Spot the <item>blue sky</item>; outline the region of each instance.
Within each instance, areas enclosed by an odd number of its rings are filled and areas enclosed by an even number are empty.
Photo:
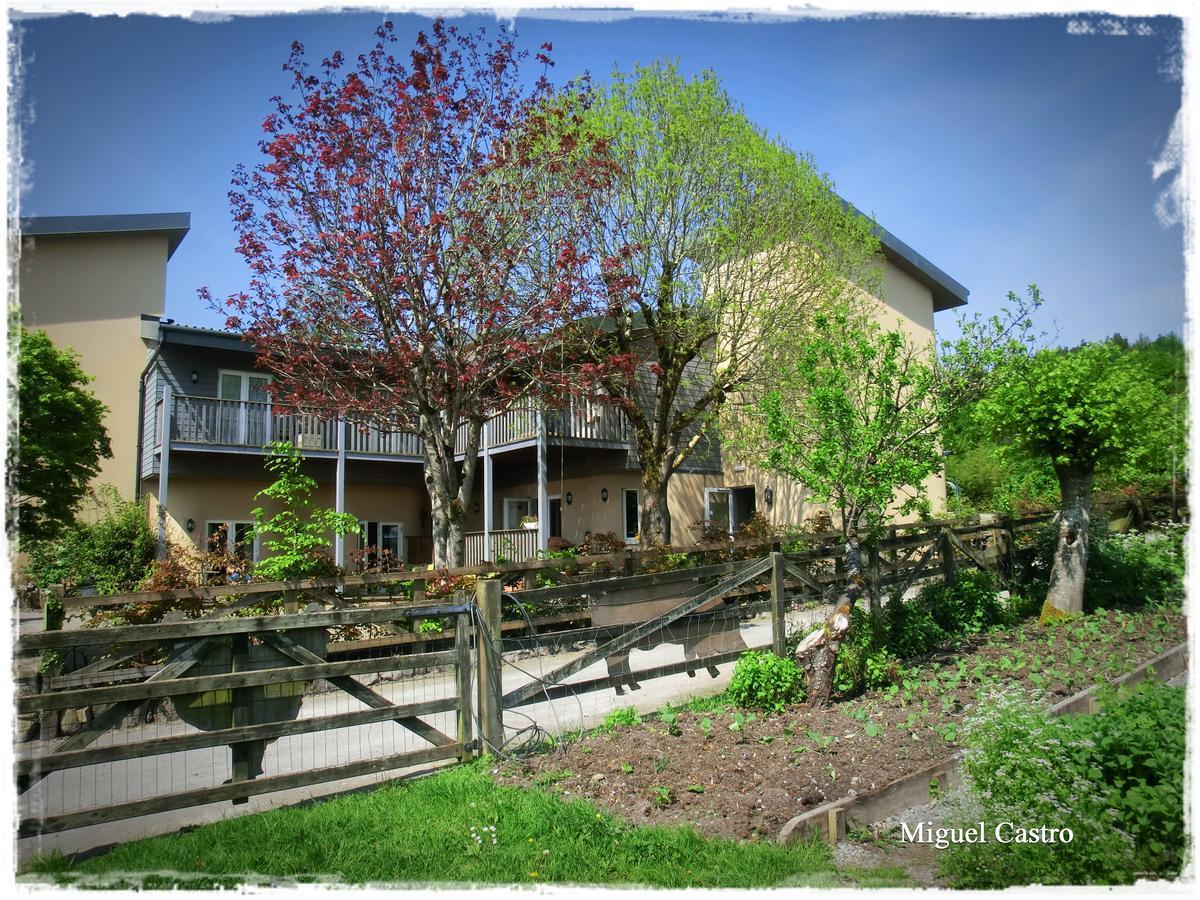
[[[880,17],[752,23],[645,16],[605,23],[539,18],[535,13],[516,21],[523,46],[553,41],[557,80],[588,70],[596,77],[669,55],[687,72],[710,67],[755,122],[816,159],[841,194],[970,289],[970,311],[995,312],[1007,292],[1037,281],[1048,302],[1039,323],[1065,344],[1122,334],[1182,332],[1185,306],[1182,226],[1162,223],[1155,208],[1172,175],[1153,181],[1152,165],[1164,152],[1180,103],[1178,20],[1164,18],[1126,20],[1127,36],[1071,33],[1067,18]],[[271,96],[289,89],[281,67],[295,38],[317,59],[339,48],[349,55],[369,47],[380,14],[346,13],[331,15],[270,15],[204,23],[176,18],[56,16],[18,21],[22,70],[16,80],[23,145],[22,216],[189,211],[193,228],[168,267],[167,314],[184,323],[218,326],[222,320],[195,300],[199,286],[222,296],[244,287],[247,272],[236,253],[226,197],[233,166],[258,161],[257,145]],[[428,18],[396,16],[399,34],[413,36]],[[938,315],[938,330],[953,333],[953,314]],[[474,16],[461,23],[497,25],[493,16]]]

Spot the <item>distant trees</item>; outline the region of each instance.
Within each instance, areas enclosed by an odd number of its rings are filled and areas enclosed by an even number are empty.
[[[89,484],[99,470],[101,460],[113,456],[103,420],[107,409],[86,387],[93,379],[80,369],[75,353],[56,348],[45,332],[13,328],[19,335],[16,378],[17,432],[10,444],[8,466],[10,484],[8,526],[11,535],[15,529],[23,546],[59,536],[73,522],[81,502],[89,492]]]
[[[570,381],[560,346],[598,307],[594,265],[583,249],[594,199],[611,181],[613,169],[602,141],[584,138],[572,120],[588,108],[587,86],[578,82],[556,92],[544,76],[529,84],[519,69],[523,58],[510,35],[465,34],[438,19],[407,54],[398,54],[393,26],[387,21],[377,32],[377,45],[352,65],[337,52],[312,71],[298,42],[284,68],[292,75],[293,99],[274,98],[274,111],[264,119],[263,164],[236,172],[230,200],[241,252],[252,272],[249,290],[228,299],[229,327],[243,330],[259,351],[261,365],[273,372],[284,401],[318,405],[415,431],[421,437],[431,506],[434,563],[443,567],[463,562],[465,512],[473,487],[482,424],[522,396]],[[548,67],[550,46],[544,44],[536,59]]]

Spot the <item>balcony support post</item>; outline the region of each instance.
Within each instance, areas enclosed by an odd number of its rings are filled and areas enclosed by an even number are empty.
[[[169,461],[171,441],[173,408],[173,401],[171,385],[165,382],[163,391],[162,424],[160,443],[160,463],[157,504],[157,539],[156,554],[158,559],[165,559],[167,554],[167,508],[169,488]]]
[[[483,559],[493,562],[491,532],[493,520],[493,472],[490,442],[490,435],[492,428],[492,419],[486,419],[482,428],[483,460]]]
[[[539,402],[536,407],[537,427],[537,493],[538,515],[538,549],[545,552],[548,548],[549,524],[549,503],[547,485],[547,426],[544,406]]]
[[[344,417],[337,417],[337,455],[335,481],[335,511],[340,514],[345,512],[346,423]],[[345,535],[339,532],[335,537],[335,565],[342,568],[345,564]]]

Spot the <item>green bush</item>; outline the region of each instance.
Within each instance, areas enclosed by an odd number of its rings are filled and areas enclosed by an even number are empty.
[[[1184,845],[1182,795],[1186,719],[1184,689],[1147,681],[1133,691],[1105,696],[1099,714],[1055,718],[1024,694],[1009,694],[993,700],[979,711],[965,729],[967,752],[964,762],[969,781],[949,827],[984,822],[989,838],[996,823],[1009,822],[1027,827],[1070,828],[1071,842],[1024,844],[996,842],[951,845],[941,856],[942,869],[958,888],[996,888],[1022,884],[1126,884],[1144,876],[1174,877],[1180,870]]]
[[[78,522],[66,529],[60,538],[34,545],[25,574],[40,588],[59,583],[66,585],[68,594],[74,594],[82,587],[94,585],[97,594],[112,594],[136,591],[148,574],[155,555],[156,545],[143,504],[122,500],[114,489],[107,486],[100,491],[101,517],[94,523]]]
[[[746,651],[739,658],[727,692],[728,697],[739,706],[746,708],[754,708],[770,712],[781,712],[788,703],[801,701],[804,697],[802,672],[791,658],[782,658],[768,652]]]
[[[1084,598],[1085,613],[1100,609],[1136,608],[1144,605],[1178,604],[1182,598],[1185,567],[1183,546],[1186,530],[1183,526],[1164,526],[1149,532],[1119,535],[1109,532],[1100,520],[1090,531]],[[1056,529],[1049,524],[1037,535],[1030,584],[1030,593],[1045,598],[1056,540]]]

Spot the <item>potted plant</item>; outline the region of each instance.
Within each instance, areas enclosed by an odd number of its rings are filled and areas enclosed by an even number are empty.
[[[532,515],[522,516],[520,523],[523,529],[530,530],[536,530],[538,527],[538,518]]]

